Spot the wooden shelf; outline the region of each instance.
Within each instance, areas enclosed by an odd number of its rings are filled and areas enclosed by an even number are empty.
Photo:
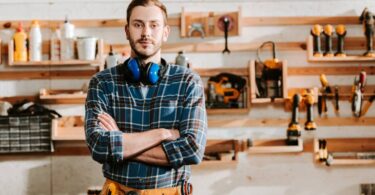
[[[313,54],[313,37],[310,35],[307,39],[307,58],[309,62],[370,62],[375,61],[375,57],[368,57],[360,55],[353,55],[349,54],[348,53],[346,57],[335,57],[337,56],[329,57],[314,57]],[[345,40],[345,48],[356,49],[362,49],[364,54],[365,50],[365,40],[364,38],[356,37],[346,37]],[[332,39],[333,43],[334,43],[338,42],[334,39],[333,40]],[[358,47],[358,43],[361,47],[363,44],[363,47],[359,48]],[[333,48],[336,48],[335,44],[333,44]],[[324,48],[324,43],[323,46],[322,48]],[[324,51],[321,52],[324,53]],[[356,43],[353,42],[355,41]]]
[[[322,24],[320,25],[329,24],[334,25],[343,24],[350,25],[356,24],[360,24],[358,17],[360,16],[302,16],[280,17],[260,17],[246,16],[242,18],[242,26],[260,26],[283,25],[307,25]],[[84,20],[70,20],[74,25],[79,28],[89,28],[112,27],[123,27],[126,23],[126,19],[86,19]],[[4,29],[15,28],[18,26],[18,22],[22,22],[24,26],[30,26],[32,21],[0,21],[0,29]],[[58,27],[65,21],[61,20],[39,20],[41,28],[54,28]],[[171,26],[181,26],[181,17],[177,16],[171,17],[170,16],[167,23]]]
[[[274,119],[268,118],[250,119],[246,117],[239,117],[235,118],[229,117],[222,118],[210,118],[208,121],[208,126],[211,128],[232,128],[255,127],[284,127],[286,131],[289,122],[290,124],[290,119],[286,119],[276,118]],[[350,126],[375,126],[375,117],[363,117],[359,118],[351,117],[336,117],[324,118],[316,117],[314,120],[320,127],[325,126],[329,127]],[[305,120],[301,118],[299,121],[300,124],[304,124]]]
[[[41,80],[48,79],[88,79],[92,77],[93,75],[99,71],[99,67],[92,67],[95,69],[87,70],[55,70],[27,71],[0,71],[0,80],[35,80],[37,79]]]
[[[25,66],[23,67],[30,66],[83,66],[96,65],[102,68],[99,69],[103,69],[104,63],[104,59],[103,55],[104,49],[104,44],[103,39],[99,39],[97,42],[97,50],[96,59],[94,60],[73,60],[59,61],[45,60],[38,62],[33,62],[29,61],[23,62],[15,62],[14,59],[14,44],[13,40],[9,41],[8,46],[8,65],[11,66]],[[49,45],[49,41],[44,42]],[[46,53],[49,54],[49,51]]]
[[[255,154],[274,153],[289,153],[302,152],[303,150],[303,141],[300,137],[298,140],[298,145],[293,146],[289,145],[286,145],[286,139],[282,139],[264,140],[256,140],[252,141],[252,145],[249,147],[248,152],[250,154]]]
[[[66,90],[57,90],[45,89],[41,89],[39,95],[39,97],[42,103],[47,104],[84,104],[87,96],[87,93],[83,92],[81,89],[73,90],[74,89]]]
[[[255,71],[256,62],[252,59],[249,63],[249,69],[250,89],[250,99],[251,103],[269,103],[274,102],[278,103],[283,102],[286,97],[287,99],[287,74],[288,76],[287,67],[287,62],[288,61],[284,60],[281,62],[282,79],[281,80],[282,84],[281,94],[282,92],[282,97],[272,99],[270,98],[258,98],[257,95],[257,89]]]
[[[365,71],[367,75],[375,75],[375,66],[334,66],[330,65],[332,66],[312,67],[288,67],[288,76],[297,76],[318,75],[323,74],[328,75],[353,75],[357,76],[361,71]]]
[[[250,110],[251,109],[245,108],[229,108],[227,109],[207,109],[207,114],[210,115],[239,115],[248,114]]]
[[[2,41],[0,38],[0,64],[2,64],[2,54],[3,56],[2,49]]]
[[[375,165],[375,159],[361,159],[356,157],[356,153],[364,153],[368,152],[375,153],[375,138],[326,138],[326,147],[329,155],[330,154],[334,156],[329,163],[330,166],[341,165],[353,166],[354,165]],[[319,159],[319,139],[314,139],[314,162],[320,165],[326,165],[326,162],[321,162]],[[339,154],[343,157],[335,157],[335,155],[339,156]]]

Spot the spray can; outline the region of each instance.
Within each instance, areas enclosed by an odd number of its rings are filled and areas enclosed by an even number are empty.
[[[42,59],[42,36],[39,24],[37,20],[33,20],[32,23],[29,34],[29,61],[41,61]]]
[[[54,29],[51,37],[50,44],[50,57],[52,61],[59,61],[60,59],[60,38],[59,33],[57,29]]]
[[[114,55],[113,50],[112,44],[110,47],[110,52],[108,54],[108,56],[107,56],[105,65],[107,69],[111,68],[117,65],[118,63],[118,58]]]
[[[23,29],[22,24],[23,23],[19,23],[19,27],[18,27],[16,32],[13,37],[14,43],[14,61],[17,62],[26,62],[27,60],[27,36]]]
[[[75,58],[74,35],[74,25],[69,22],[67,18],[66,17],[64,24],[61,25],[61,44],[60,46],[61,50],[60,54],[61,56],[61,60],[71,60]]]

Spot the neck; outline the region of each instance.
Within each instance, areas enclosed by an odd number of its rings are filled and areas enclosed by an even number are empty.
[[[156,53],[152,56],[146,57],[147,58],[137,55],[132,49],[131,54],[131,58],[138,58],[139,62],[143,65],[145,65],[149,63],[150,62],[156,63],[160,64],[161,62],[161,56],[160,51]]]

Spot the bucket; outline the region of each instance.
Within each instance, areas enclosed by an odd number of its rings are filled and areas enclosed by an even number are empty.
[[[78,37],[77,40],[78,58],[80,60],[95,60],[96,48],[97,38],[93,37]]]

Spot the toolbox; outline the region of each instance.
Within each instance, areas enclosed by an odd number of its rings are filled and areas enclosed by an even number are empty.
[[[48,115],[34,115],[32,116],[0,116],[0,153],[8,153],[31,152],[50,152],[52,148],[51,139],[51,124],[52,118]]]

